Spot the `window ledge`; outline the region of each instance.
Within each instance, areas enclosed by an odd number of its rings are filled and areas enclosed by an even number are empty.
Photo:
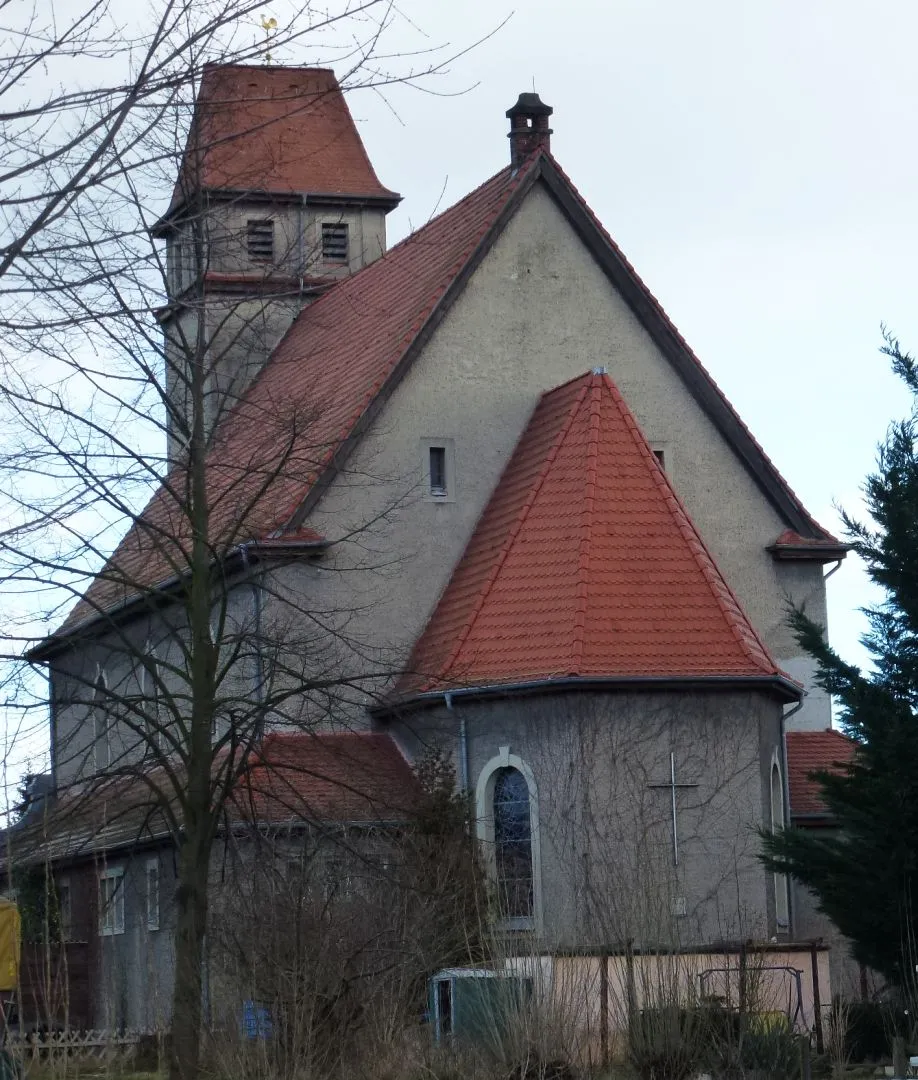
[[[508,931],[518,932],[523,931],[531,931],[535,930],[535,920],[534,916],[506,918],[499,921],[498,925],[500,929]]]

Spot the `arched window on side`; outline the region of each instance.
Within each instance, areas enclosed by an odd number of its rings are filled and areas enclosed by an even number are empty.
[[[773,761],[771,772],[771,824],[772,832],[778,831],[784,827],[785,823],[783,786],[781,772],[777,761]],[[786,876],[782,874],[774,874],[775,909],[777,926],[779,930],[787,930],[789,925],[788,883]]]
[[[112,758],[111,737],[108,708],[109,703],[105,678],[104,674],[100,671],[97,676],[94,687],[93,696],[93,737],[94,761],[96,770],[101,771],[110,767]]]
[[[483,846],[483,855],[492,879],[504,926],[508,929],[524,930],[541,928],[540,858],[538,798],[533,774],[526,764],[503,746],[499,754],[488,762],[481,771],[476,791],[477,831]]]
[[[494,778],[493,804],[495,866],[499,903],[504,917],[511,919],[529,919],[533,916],[534,896],[530,803],[528,786],[522,772],[512,767],[498,769]]]
[[[139,667],[139,679],[146,732],[144,739],[144,755],[154,757],[157,751],[165,750],[166,744],[163,728],[164,713],[161,707],[161,673],[156,646],[151,636],[147,636],[144,646],[144,656]]]

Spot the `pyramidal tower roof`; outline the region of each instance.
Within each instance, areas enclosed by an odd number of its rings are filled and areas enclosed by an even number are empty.
[[[381,184],[368,157],[338,81],[331,69],[209,64],[204,69],[182,165],[170,208],[170,213],[201,190],[358,198],[373,201],[391,210],[401,197]]]
[[[419,640],[395,694],[402,699],[442,690],[568,678],[603,679],[765,678],[794,689],[775,664],[720,572],[615,385],[605,373],[591,373],[543,394],[449,583]]]

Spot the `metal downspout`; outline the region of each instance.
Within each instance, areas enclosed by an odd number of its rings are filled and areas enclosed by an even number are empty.
[[[467,794],[469,787],[469,763],[467,729],[465,715],[461,714],[459,720],[458,740],[459,772],[459,785],[462,794]],[[449,713],[454,711],[452,693],[447,691],[444,695],[444,702]]]
[[[780,732],[782,767],[782,780],[785,827],[789,827],[791,823],[787,745],[786,738],[786,721],[795,714],[803,707],[804,702],[802,698],[786,714],[782,709],[780,725]],[[788,915],[788,931],[792,939],[795,931],[794,893],[789,877],[787,883]]]
[[[840,568],[844,560],[840,559],[835,562],[835,564],[833,567],[827,574],[823,575],[823,581],[825,582],[835,574]]]

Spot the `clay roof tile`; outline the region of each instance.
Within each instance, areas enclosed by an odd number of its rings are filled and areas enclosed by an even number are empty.
[[[193,192],[201,189],[378,198],[395,204],[400,196],[381,185],[370,162],[335,74],[330,69],[217,64],[205,66],[180,175],[173,196],[171,209],[175,209]]]
[[[853,761],[857,746],[856,742],[833,728],[821,731],[796,731],[786,733],[786,739],[789,798],[792,818],[801,817],[807,818],[826,817],[828,812],[822,800],[820,784],[810,775],[816,771],[839,772]]]

